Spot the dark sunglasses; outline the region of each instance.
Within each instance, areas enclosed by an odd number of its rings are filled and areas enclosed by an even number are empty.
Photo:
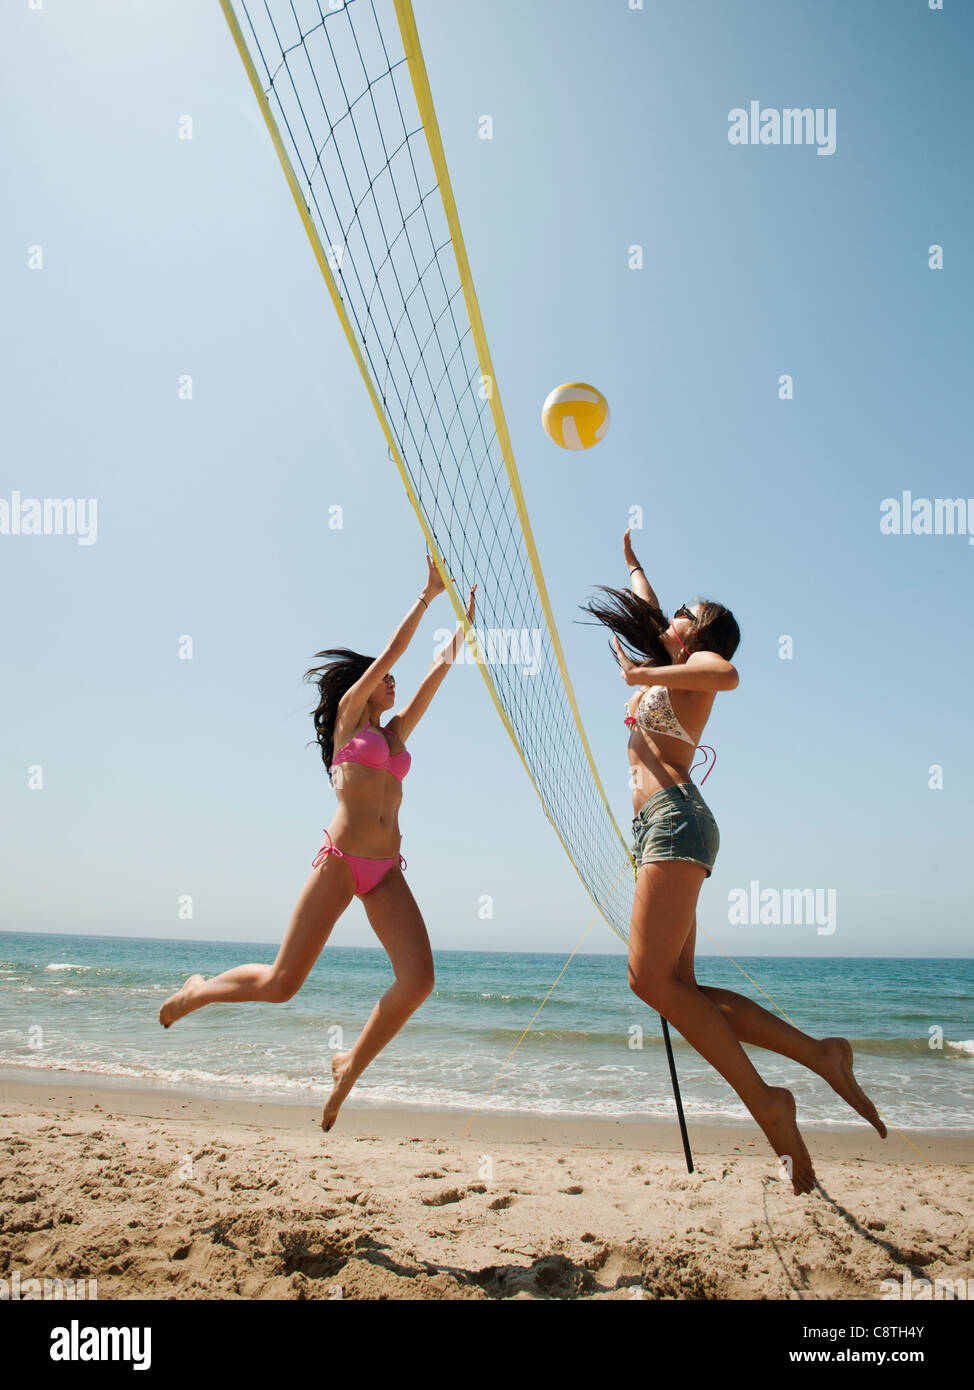
[[[673,616],[676,617],[684,617],[696,622],[698,617],[685,605],[681,605],[675,612]]]

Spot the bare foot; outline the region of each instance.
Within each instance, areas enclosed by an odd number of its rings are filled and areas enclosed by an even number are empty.
[[[347,1081],[345,1063],[349,1053],[336,1051],[332,1056],[333,1090],[324,1108],[321,1127],[326,1133],[331,1129],[336,1120],[341,1106],[351,1088]]]
[[[887,1137],[887,1130],[880,1118],[875,1106],[862,1090],[855,1078],[853,1071],[853,1051],[849,1042],[842,1037],[832,1037],[821,1040],[822,1057],[819,1073],[848,1104],[874,1127],[882,1138]]]
[[[159,1010],[159,1020],[163,1027],[168,1028],[175,1021],[190,1011],[188,1007],[195,983],[205,983],[204,977],[198,973],[189,977],[179,991],[166,1000]]]
[[[785,1088],[770,1087],[771,1100],[768,1110],[758,1121],[774,1152],[787,1165],[795,1195],[810,1192],[814,1186],[815,1178],[812,1162],[799,1132],[796,1119],[796,1104],[792,1093]]]

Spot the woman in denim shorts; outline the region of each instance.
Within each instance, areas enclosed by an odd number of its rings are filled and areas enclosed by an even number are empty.
[[[720,842],[716,822],[697,786],[690,779],[690,765],[718,692],[736,689],[739,677],[731,662],[741,635],[730,610],[708,600],[680,607],[669,624],[633,552],[627,530],[623,549],[630,572],[631,591],[602,588],[607,600],[586,604],[587,610],[612,630],[615,652],[627,685],[636,688],[625,707],[634,816],[633,829],[637,879],[630,933],[629,982],[633,991],[671,1024],[723,1075],[745,1104],[781,1160],[787,1161],[796,1195],[811,1190],[815,1180],[811,1161],[797,1127],[795,1100],[788,1089],[766,1085],[740,1044],[763,1047],[798,1061],[822,1077],[885,1138],[886,1128],[853,1076],[851,1045],[843,1038],[813,1039],[741,994],[696,984],[694,969],[697,900],[704,881],[711,873]]]

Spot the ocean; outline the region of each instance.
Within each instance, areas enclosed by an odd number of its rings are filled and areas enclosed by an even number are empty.
[[[8,1078],[39,1080],[62,1073],[86,1075],[94,1084],[136,1084],[214,1097],[321,1104],[330,1089],[330,1052],[350,1047],[393,974],[382,950],[326,947],[300,993],[286,1004],[213,1004],[162,1030],[158,1007],[192,972],[211,977],[237,964],[274,960],[277,944],[234,943],[0,932],[0,1068]],[[643,1121],[676,1117],[659,1019],[629,991],[624,956],[577,955],[518,1047],[567,957],[549,954],[436,951],[436,991],[362,1077],[345,1106],[426,1108]],[[736,990],[771,1008],[761,989],[801,1028],[815,1036],[846,1035],[856,1051],[858,1078],[890,1128],[954,1134],[974,1131],[974,959],[741,958],[752,983],[727,959],[700,957],[697,982]],[[770,1085],[787,1085],[796,1095],[800,1124],[832,1129],[864,1124],[821,1080],[790,1060],[752,1047],[748,1054]],[[728,1084],[671,1029],[687,1120],[754,1124]]]

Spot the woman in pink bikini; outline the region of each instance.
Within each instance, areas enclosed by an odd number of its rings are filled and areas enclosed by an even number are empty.
[[[355,895],[360,897],[371,925],[392,963],[396,980],[379,1001],[351,1051],[332,1054],[333,1089],[324,1110],[322,1128],[329,1131],[356,1080],[433,990],[434,978],[432,951],[423,918],[403,875],[398,812],[411,758],[404,746],[454,661],[465,637],[463,624],[436,655],[429,673],[402,712],[380,727],[380,718],[395,704],[395,681],[390,668],[406,650],[431,599],[445,587],[429,555],[427,585],[380,656],[373,660],[342,648],[316,653],[330,660],[305,674],[318,685],[320,700],[313,716],[317,739],[338,797],[338,806],[299,899],[273,965],[244,964],[208,981],[195,974],[161,1008],[159,1018],[164,1027],[207,1004],[250,1001],[281,1002],[291,999],[302,986],[337,921]],[[470,592],[466,616],[473,622],[475,585]]]
[[[716,821],[690,776],[690,764],[718,692],[736,689],[739,676],[731,661],[741,636],[730,610],[710,601],[680,607],[669,624],[634,553],[627,530],[623,546],[633,591],[604,589],[608,602],[589,602],[586,609],[613,631],[613,643],[626,685],[639,687],[625,707],[634,813],[633,828],[637,878],[630,932],[629,981],[631,989],[671,1024],[735,1089],[780,1158],[787,1158],[795,1194],[811,1191],[815,1179],[812,1163],[797,1126],[795,1101],[790,1091],[764,1083],[740,1044],[745,1043],[790,1057],[819,1075],[885,1138],[886,1128],[852,1073],[852,1048],[845,1038],[813,1039],[741,994],[697,984],[694,971],[697,899],[704,881],[711,873],[719,843]],[[620,636],[637,659],[622,650]]]

